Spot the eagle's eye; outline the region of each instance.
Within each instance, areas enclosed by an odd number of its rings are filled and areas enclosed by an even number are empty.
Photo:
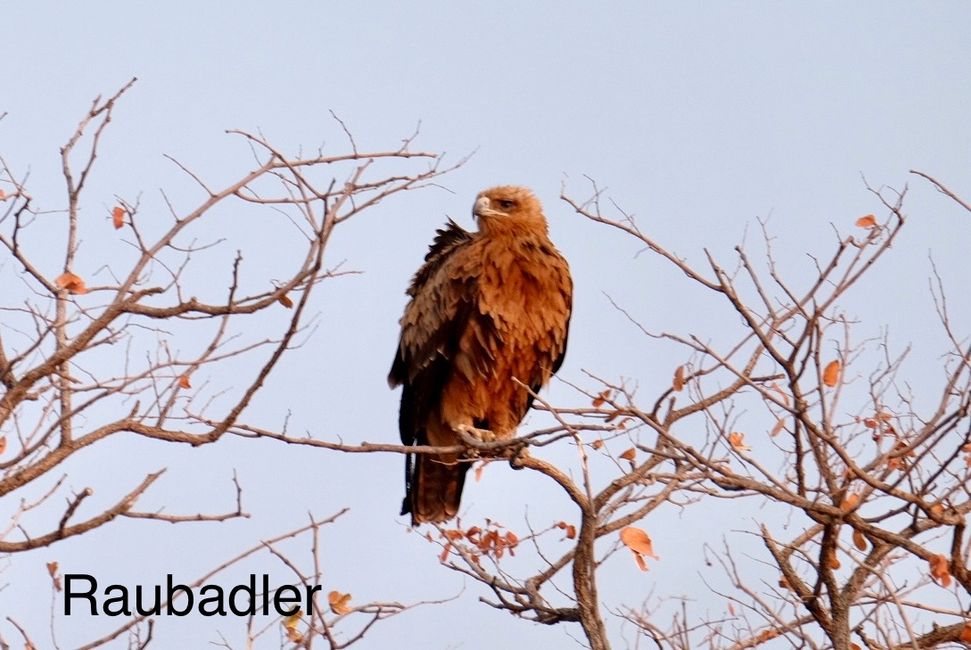
[[[498,202],[501,208],[505,210],[512,208],[515,204],[514,200],[506,199],[500,199]]]

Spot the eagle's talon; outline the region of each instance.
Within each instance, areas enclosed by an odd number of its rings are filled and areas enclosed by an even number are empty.
[[[490,430],[477,428],[470,425],[460,424],[453,428],[466,445],[470,446],[474,448],[478,443],[483,443],[494,442],[497,438],[494,432]]]

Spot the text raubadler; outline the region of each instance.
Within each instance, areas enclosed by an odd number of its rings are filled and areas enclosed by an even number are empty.
[[[289,617],[301,610],[309,614],[313,613],[313,594],[321,590],[321,585],[282,585],[271,592],[268,574],[261,574],[258,586],[257,574],[250,574],[247,582],[228,588],[214,584],[191,587],[174,582],[172,574],[167,574],[164,587],[160,585],[130,587],[118,584],[109,585],[99,592],[97,578],[87,574],[64,574],[64,615],[70,615],[75,612],[112,616],[155,616],[164,615],[185,616],[194,612],[206,616],[243,616],[275,614]]]

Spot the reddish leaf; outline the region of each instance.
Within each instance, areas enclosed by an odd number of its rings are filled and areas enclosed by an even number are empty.
[[[639,528],[627,526],[620,531],[620,538],[623,544],[630,549],[639,568],[643,571],[649,570],[643,557],[649,557],[656,560],[661,560],[653,551],[652,540],[645,531]]]
[[[619,458],[630,461],[632,463],[634,463],[636,458],[636,448],[631,447],[620,455]]]
[[[857,529],[854,529],[853,536],[853,540],[855,547],[861,551],[866,551],[868,547],[867,541],[865,537],[861,531]]]
[[[331,591],[328,595],[328,601],[331,611],[338,615],[348,614],[351,610],[349,603],[351,599],[351,594],[343,594],[338,591]]]
[[[832,387],[836,386],[840,378],[841,364],[840,360],[833,360],[825,368],[823,375],[823,383],[828,387]]]
[[[951,581],[951,577],[948,560],[946,556],[939,554],[931,556],[929,562],[931,577],[943,587],[948,588]]]
[[[738,432],[731,432],[728,437],[728,440],[733,449],[737,451],[744,452],[752,451],[750,447],[744,444],[744,433]]]
[[[558,521],[555,526],[565,531],[565,539],[574,539],[576,536],[576,530],[575,526],[564,521]]]
[[[115,206],[112,212],[112,219],[113,225],[115,229],[121,229],[124,225],[124,220],[125,212],[124,208],[120,206]]]
[[[785,419],[780,417],[770,432],[770,436],[774,437],[778,435],[784,428],[785,424]]]
[[[964,642],[971,642],[971,623],[967,623],[963,626],[960,637],[960,640]]]
[[[593,450],[598,450],[603,447],[604,443],[602,439],[598,439],[589,444]]]
[[[592,405],[596,408],[600,408],[606,401],[610,393],[609,388],[599,393],[592,401]]]
[[[674,374],[673,380],[672,387],[674,391],[679,392],[683,390],[685,384],[684,380],[685,370],[685,365],[679,365]]]
[[[5,450],[7,445],[7,441],[6,436],[0,436],[0,454],[3,454]]]
[[[184,374],[179,377],[178,384],[179,388],[187,389],[191,388],[191,385],[188,374]]]
[[[282,294],[277,301],[285,307],[289,309],[293,307],[293,302],[286,294]]]
[[[56,286],[67,291],[71,294],[77,295],[84,294],[88,291],[82,278],[70,272],[65,272],[55,279]]]
[[[868,214],[856,220],[855,225],[859,227],[866,228],[874,228],[877,224],[876,216],[872,214]]]

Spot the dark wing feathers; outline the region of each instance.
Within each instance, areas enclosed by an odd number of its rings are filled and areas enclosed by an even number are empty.
[[[450,219],[444,228],[438,230],[422,265],[413,278],[406,292],[412,298],[402,319],[402,333],[397,351],[388,378],[389,386],[393,388],[401,384],[413,381],[420,372],[442,355],[447,359],[456,346],[461,327],[473,307],[470,301],[458,299],[454,292],[442,292],[435,287],[419,300],[427,304],[417,306],[426,314],[419,314],[423,321],[416,324],[414,315],[409,319],[409,312],[414,309],[417,296],[450,257],[454,251],[471,240],[472,235]],[[475,287],[470,287],[461,294],[471,297]],[[431,318],[437,321],[430,323]]]

